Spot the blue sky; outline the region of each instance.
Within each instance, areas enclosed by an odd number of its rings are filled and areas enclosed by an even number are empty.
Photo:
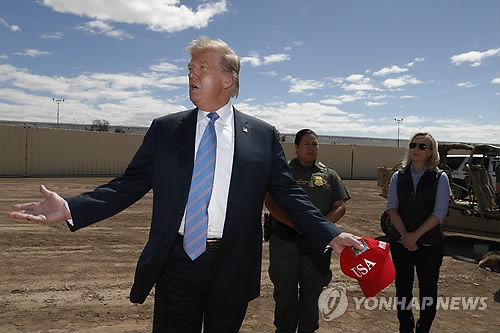
[[[425,0],[413,1],[359,0],[345,1],[323,0],[259,0],[245,1],[223,0],[37,0],[1,0],[0,8],[0,120],[56,122],[57,107],[51,98],[66,99],[60,106],[60,123],[90,123],[96,119],[106,119],[113,125],[148,126],[155,117],[191,108],[187,88],[187,64],[189,57],[185,50],[190,41],[201,36],[224,39],[241,58],[240,96],[232,102],[238,109],[273,124],[281,133],[293,133],[304,127],[313,128],[318,134],[388,138],[397,138],[396,118],[404,120],[400,123],[401,139],[419,130],[429,130],[438,140],[500,143],[500,4],[499,0]]]

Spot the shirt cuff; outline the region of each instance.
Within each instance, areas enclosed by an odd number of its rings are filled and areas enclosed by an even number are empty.
[[[70,216],[71,214],[71,213],[68,202],[65,200],[64,199],[64,204],[68,212],[70,212]],[[69,219],[65,221],[70,224],[72,226],[74,226],[73,220],[72,219]]]

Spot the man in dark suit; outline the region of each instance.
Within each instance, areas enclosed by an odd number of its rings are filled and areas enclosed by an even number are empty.
[[[362,247],[355,236],[343,232],[331,223],[313,206],[304,192],[296,185],[285,158],[274,127],[262,121],[239,112],[231,104],[231,98],[238,95],[240,62],[233,50],[224,41],[201,38],[192,42],[188,49],[192,57],[189,66],[189,95],[196,109],[168,115],[154,120],[137,152],[123,175],[87,193],[65,199],[41,186],[41,192],[45,200],[35,203],[15,205],[11,217],[41,222],[67,221],[69,228],[74,231],[114,215],[131,205],[152,189],[154,193],[152,222],[149,239],[139,259],[130,298],[133,303],[142,303],[155,284],[155,302],[153,332],[200,332],[203,325],[204,332],[237,332],[243,321],[248,302],[259,295],[260,283],[262,241],[261,214],[265,195],[268,191],[302,233],[316,243],[319,250],[324,251],[330,247],[339,252],[346,246]]]

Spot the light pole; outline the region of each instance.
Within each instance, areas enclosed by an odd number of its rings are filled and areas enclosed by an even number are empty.
[[[56,104],[57,102],[57,128],[59,128],[59,105],[64,102],[65,99],[58,99],[52,98],[52,99]]]
[[[403,122],[404,119],[402,118],[394,118],[394,121],[398,122],[397,123],[398,134],[397,139],[397,145],[399,148],[400,144],[400,123]]]

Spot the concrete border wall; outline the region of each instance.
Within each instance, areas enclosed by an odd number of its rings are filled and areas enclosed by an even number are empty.
[[[35,128],[0,125],[0,177],[45,176],[113,176],[120,175],[125,169],[142,142],[143,135],[117,133],[106,133],[57,129]],[[335,170],[343,179],[377,179],[377,166],[393,166],[402,159],[405,148],[372,146],[327,144],[321,144],[318,159]],[[286,156],[289,160],[295,157],[295,147],[293,143],[281,142]]]
[[[7,126],[0,126],[0,176],[112,176],[121,174],[125,169],[143,140],[143,136],[130,134],[64,130],[36,128],[27,128]]]
[[[27,146],[27,133],[26,128],[9,126],[0,126],[0,176],[25,176],[26,172],[26,168],[27,158],[26,154]]]
[[[365,146],[353,145],[342,145],[320,144],[318,156],[318,160],[336,170],[340,177],[346,179],[377,179],[377,167],[382,166],[386,166],[391,167],[401,161],[403,157],[406,148],[398,147]],[[283,148],[287,159],[290,160],[296,156],[294,143],[282,143]]]

